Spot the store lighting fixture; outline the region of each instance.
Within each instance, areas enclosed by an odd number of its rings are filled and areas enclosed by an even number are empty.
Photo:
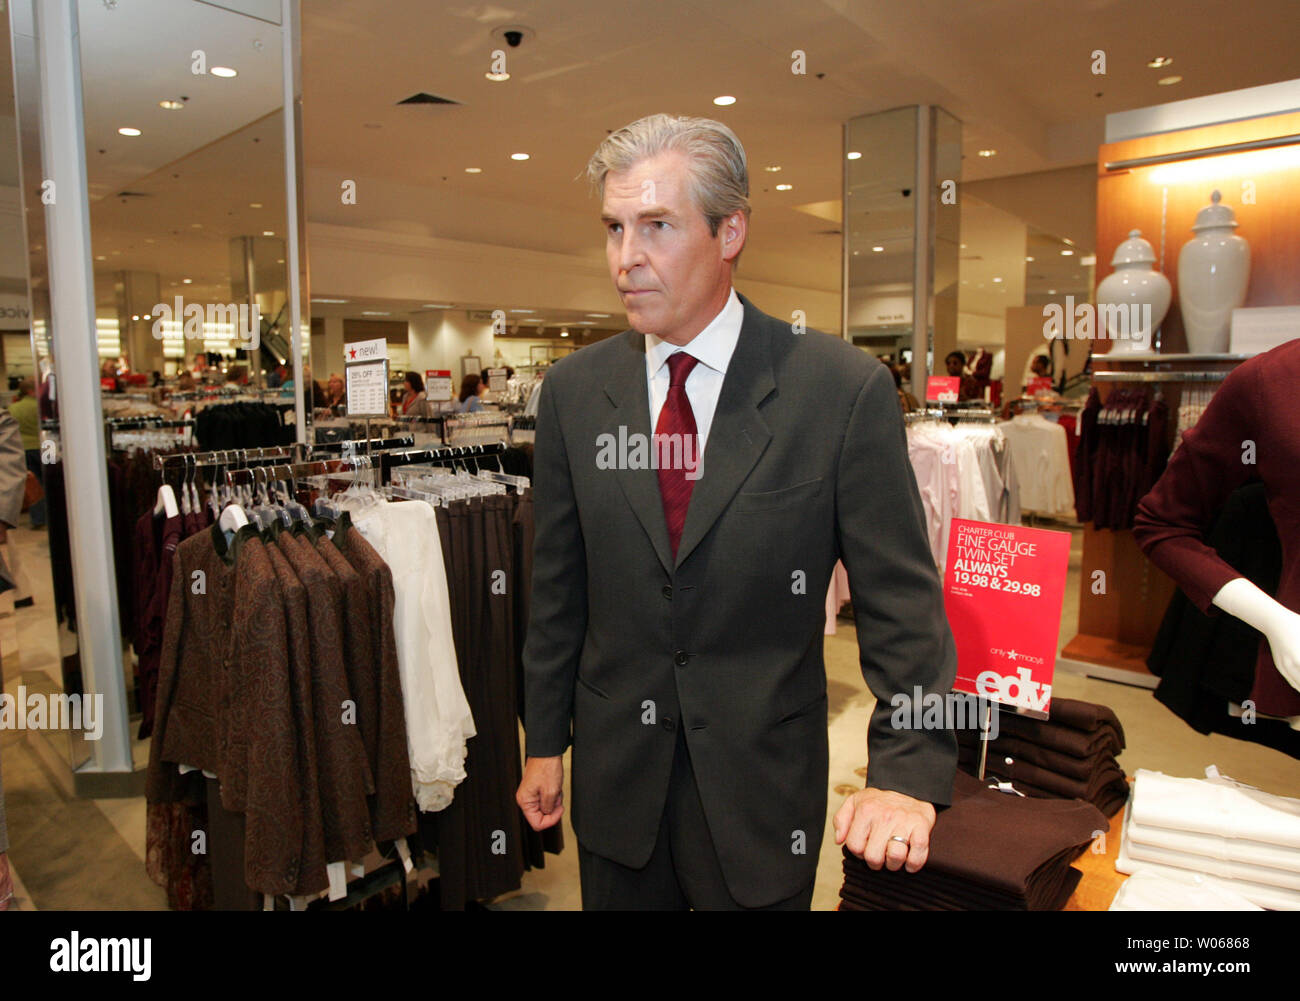
[[[779,172],[783,169],[780,165],[770,165],[765,167],[765,171],[774,173]]]
[[[510,80],[510,74],[506,72],[497,73],[493,72],[487,72],[485,75],[486,79],[493,82],[502,82]]]
[[[517,161],[525,161],[530,159],[530,154],[524,153],[511,153],[511,159]]]
[[[794,185],[786,183],[788,184],[780,184],[776,185],[776,190],[781,191],[787,191],[792,190],[793,186]]]
[[[161,108],[168,110],[181,110],[185,106],[183,102],[174,100],[167,99],[159,102]]]
[[[480,174],[483,170],[479,167],[466,167],[464,171],[469,174]]]
[[[847,153],[846,158],[849,160],[857,160],[861,158],[862,154],[857,151],[852,151]]]
[[[222,66],[215,66],[209,71],[212,75],[223,78],[233,78],[238,75],[237,71],[233,68]]]
[[[192,284],[194,281],[190,278],[185,278],[181,280],[183,284]]]
[[[142,134],[140,129],[132,127],[121,127],[117,130],[120,135],[131,137],[136,137]]]
[[[872,247],[872,252],[883,252],[885,248],[879,245],[876,245]]]
[[[1096,262],[1095,254],[1093,255],[1088,255],[1081,258],[1079,262],[1082,266],[1089,267],[1094,266]]]
[[[249,207],[255,209],[259,209],[263,207],[263,203],[253,202],[249,203]]]
[[[988,158],[996,155],[997,151],[996,149],[989,148],[987,149],[982,149],[978,150],[978,156],[984,158]]]
[[[277,259],[277,263],[281,264],[285,264],[285,259]]]
[[[133,321],[138,321],[140,320],[140,316],[138,315],[133,315],[132,318]]]
[[[1254,150],[1217,156],[1211,158],[1164,164],[1156,167],[1149,172],[1149,179],[1152,183],[1163,186],[1218,179],[1225,176],[1254,177],[1261,174],[1300,166],[1300,146],[1295,144],[1274,148]]]
[[[568,330],[561,330],[560,337],[565,338],[570,336]]]
[[[1003,279],[1000,277],[995,277],[991,280],[995,283],[1002,283]]]
[[[104,261],[107,259],[106,256],[102,255],[98,255],[95,259],[99,261]]]
[[[1053,289],[1048,289],[1048,294],[1051,295],[1055,295],[1057,291],[1056,289],[1052,288]]]
[[[713,103],[718,106],[727,106],[734,105],[737,99],[733,96],[727,95],[724,95],[713,98]]]
[[[601,313],[595,313],[589,312],[585,316],[596,318],[609,318],[611,314]]]
[[[1164,86],[1168,86],[1176,84],[1182,81],[1183,77],[1180,75],[1172,75],[1161,78],[1157,81],[1158,85]]]
[[[192,223],[191,228],[199,229],[203,228],[202,223]]]
[[[1148,61],[1146,65],[1151,68],[1156,69],[1162,68],[1170,65],[1174,60],[1170,57],[1158,56]]]
[[[312,298],[309,302],[316,304],[343,304],[348,302],[350,300],[333,298]]]
[[[532,309],[512,309],[508,311],[512,313],[525,314],[530,314],[536,311]]]
[[[1073,256],[1075,251],[1067,249],[1060,252],[1061,256]]]
[[[1026,256],[1025,259],[1026,262],[1034,262],[1035,260],[1036,259],[1032,256]]]
[[[425,304],[420,308],[425,308],[444,309],[451,308],[451,304]]]
[[[363,310],[360,315],[369,316],[387,316],[392,314],[389,311],[385,311]]]
[[[274,237],[275,235],[274,231],[262,231],[262,235],[265,237]]]

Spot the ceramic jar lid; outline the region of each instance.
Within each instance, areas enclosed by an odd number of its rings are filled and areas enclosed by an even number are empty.
[[[1238,226],[1233,210],[1227,204],[1221,204],[1221,194],[1217,189],[1212,192],[1211,199],[1211,204],[1198,211],[1192,231],[1197,232],[1208,229],[1225,228],[1234,228]]]
[[[1135,229],[1130,231],[1129,238],[1118,245],[1111,261],[1112,266],[1117,267],[1122,265],[1143,264],[1155,264],[1156,256],[1150,243],[1141,237],[1141,230]]]

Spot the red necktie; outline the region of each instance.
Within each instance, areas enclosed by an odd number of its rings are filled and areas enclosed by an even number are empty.
[[[659,459],[658,477],[672,554],[676,558],[694,482],[686,473],[696,476],[699,463],[697,426],[685,387],[686,380],[699,359],[695,357],[680,351],[669,356],[670,386],[658,419],[655,434],[655,451]]]

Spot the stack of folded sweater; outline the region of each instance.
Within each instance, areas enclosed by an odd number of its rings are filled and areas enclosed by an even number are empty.
[[[1127,800],[1128,788],[1125,775],[1115,757],[1125,746],[1124,732],[1118,719],[1109,707],[1060,697],[1051,699],[1049,721],[1042,721],[1006,710],[998,711],[996,738],[988,742],[985,778],[1010,782],[1014,788],[1031,797],[1081,799],[1093,804],[1107,816],[1113,816]],[[959,767],[973,775],[978,774],[982,738],[978,730],[958,729]]]
[[[1136,774],[1132,803],[1126,819],[1116,869],[1123,873],[1156,873],[1185,881],[1193,875],[1196,883],[1235,893],[1261,908],[1300,911],[1300,800],[1269,794],[1224,777],[1211,765],[1206,779],[1178,778],[1140,768]]]
[[[952,805],[939,812],[931,836],[928,863],[918,872],[873,870],[863,861],[845,851],[841,910],[1061,910],[1082,875],[1070,865],[1097,833],[1107,830],[1107,819],[1091,804],[1070,800],[1030,799],[999,791],[960,771],[954,781]]]

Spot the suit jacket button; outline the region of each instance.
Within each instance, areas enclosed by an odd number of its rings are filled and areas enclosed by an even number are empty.
[[[678,667],[682,667],[686,666],[689,660],[689,655],[686,651],[678,650],[674,656],[674,664]]]
[[[662,589],[662,593],[665,598],[671,600],[673,595],[673,589],[671,585],[664,585]]]
[[[662,727],[667,731],[672,732],[675,727],[675,720],[670,716],[664,716],[661,720]]]

